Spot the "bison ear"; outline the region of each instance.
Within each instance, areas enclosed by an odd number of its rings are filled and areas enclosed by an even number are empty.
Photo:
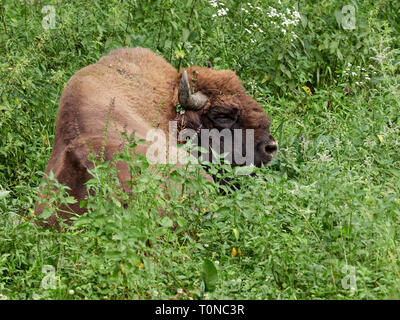
[[[220,107],[215,107],[210,110],[210,111],[207,116],[213,123],[216,128],[220,130],[228,128],[226,129],[232,128],[233,125],[237,122],[239,114],[239,110],[236,108],[230,108],[228,109]]]
[[[213,66],[211,62],[208,62],[208,67],[209,69],[213,69]]]

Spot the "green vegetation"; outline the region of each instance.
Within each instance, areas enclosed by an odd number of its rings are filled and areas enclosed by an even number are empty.
[[[254,1],[250,2],[194,0],[190,1],[160,0],[132,1],[107,0],[45,1],[0,0],[0,299],[190,299],[373,299],[400,298],[400,136],[399,61],[400,3],[388,0],[344,1]],[[148,47],[178,67],[213,64],[215,69],[234,69],[243,81],[248,93],[256,98],[272,119],[271,131],[279,142],[279,152],[269,166],[257,170],[257,178],[239,177],[240,191],[225,185],[225,195],[220,194],[220,185],[203,180],[199,169],[162,167],[159,176],[149,171],[146,159],[139,157],[132,159],[128,149],[117,157],[128,161],[135,180],[131,187],[133,196],[119,190],[112,164],[97,161],[88,184],[94,192],[86,201],[90,213],[78,219],[74,229],[60,232],[36,226],[32,215],[37,192],[52,146],[58,102],[64,85],[77,70],[94,62],[115,47]],[[41,11],[45,5],[52,5],[55,13],[55,29],[45,29],[51,11]],[[52,196],[53,201],[70,201],[61,187],[60,192]],[[130,139],[130,149],[138,142]],[[167,213],[160,216],[160,208]],[[352,9],[342,10],[348,4]]]

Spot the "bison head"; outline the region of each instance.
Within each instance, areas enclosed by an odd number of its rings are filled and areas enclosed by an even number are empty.
[[[243,166],[243,158],[251,154],[251,164],[258,167],[265,165],[272,159],[277,150],[277,143],[275,139],[270,133],[270,121],[260,105],[245,92],[240,80],[232,70],[214,70],[207,68],[192,67],[182,72],[178,92],[178,99],[185,112],[181,119],[184,128],[188,128],[196,131],[199,144],[208,135],[203,135],[204,131],[224,133],[221,137],[219,153],[229,151],[227,147],[226,134],[234,138],[228,142],[233,150],[230,160],[232,166]],[[211,154],[209,154],[207,160],[211,160]],[[250,164],[247,160],[246,165]]]

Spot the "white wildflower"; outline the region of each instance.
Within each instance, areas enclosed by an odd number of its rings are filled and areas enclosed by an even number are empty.
[[[371,167],[372,163],[371,159],[369,158],[371,157],[366,156],[364,162],[364,163],[366,167]]]
[[[372,148],[370,147],[375,147],[377,145],[376,141],[372,138],[368,136],[365,140],[364,142],[364,146],[368,148],[368,147]]]
[[[272,7],[269,7],[269,11],[270,10],[267,14],[269,18],[270,16],[270,18],[279,16],[276,9]]]
[[[211,6],[216,7],[218,6],[218,4],[216,0],[209,0],[209,4],[210,2]]]
[[[228,12],[229,10],[227,7],[226,9],[222,8],[217,11],[218,16],[223,16],[227,14],[227,10]]]
[[[332,158],[329,154],[329,151],[326,150],[322,153],[317,153],[317,156],[320,158],[316,161],[325,162],[329,162],[333,159]]]

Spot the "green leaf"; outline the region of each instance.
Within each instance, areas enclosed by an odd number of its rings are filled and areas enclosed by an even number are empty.
[[[77,201],[74,197],[70,196],[65,198],[65,203],[69,204],[73,204],[77,202]]]
[[[5,198],[9,195],[10,191],[0,191],[0,200]]]
[[[233,231],[233,233],[237,242],[239,239],[239,232],[237,228],[234,228]]]
[[[302,26],[304,27],[302,28],[306,28],[306,27],[308,23],[308,21],[305,15],[302,14],[300,17]]]
[[[291,77],[291,72],[287,69],[285,65],[281,64],[280,63],[280,68],[283,73],[290,79]]]
[[[184,227],[186,226],[187,222],[185,218],[181,217],[177,217],[177,221],[179,225],[179,226]]]
[[[205,259],[202,266],[201,277],[201,278],[204,283],[205,287],[205,291],[207,291],[211,292],[215,290],[217,284],[218,278],[218,272],[216,268],[211,260]]]
[[[169,217],[165,216],[166,217],[162,218],[160,222],[162,227],[169,228],[173,226],[173,222]]]
[[[175,57],[178,59],[182,59],[186,56],[185,55],[184,51],[180,49],[176,49],[175,52]]]
[[[105,258],[112,260],[120,260],[122,255],[122,253],[120,251],[116,250],[110,250],[105,252]]]
[[[261,83],[264,83],[270,79],[268,78],[270,78],[268,74],[265,74],[262,80],[261,79]]]
[[[90,225],[90,224],[92,221],[93,220],[88,217],[81,217],[83,216],[79,217],[79,219],[75,222],[74,227],[79,228],[77,227],[83,226]]]
[[[178,28],[177,24],[173,21],[171,21],[171,23],[172,27],[176,30],[174,31],[178,30]]]
[[[188,39],[190,34],[190,31],[185,28],[183,30],[183,40],[185,43]]]
[[[336,9],[334,13],[336,20],[339,26],[340,27],[341,27],[342,17],[342,13],[340,9]]]
[[[47,207],[47,209],[46,207],[40,215],[40,218],[43,219],[47,219],[51,216],[54,211],[51,207]]]
[[[199,37],[197,36],[199,35],[198,32],[194,31],[190,32],[190,34],[188,40],[189,42],[194,40]]]
[[[337,55],[339,59],[343,61],[343,56],[340,50],[341,49],[337,49]]]

